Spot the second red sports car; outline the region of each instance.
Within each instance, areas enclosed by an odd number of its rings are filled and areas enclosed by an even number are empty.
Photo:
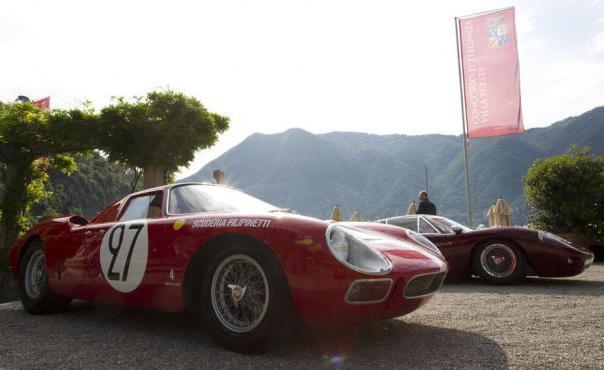
[[[502,227],[474,230],[442,216],[422,215],[407,215],[378,220],[377,222],[401,227],[419,232],[434,243],[438,247],[449,263],[450,275],[460,277],[475,274],[488,281],[496,283],[508,283],[528,275],[547,277],[558,277],[573,276],[581,273],[592,264],[595,255],[585,247],[575,245],[551,233],[518,227]]]

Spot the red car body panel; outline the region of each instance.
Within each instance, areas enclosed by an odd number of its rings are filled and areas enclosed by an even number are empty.
[[[69,297],[112,304],[179,312],[186,310],[185,277],[193,257],[211,241],[226,235],[244,235],[260,241],[269,248],[277,258],[284,273],[294,306],[302,319],[309,325],[341,324],[384,319],[403,315],[416,309],[432,297],[403,298],[403,290],[406,283],[416,275],[447,270],[443,257],[434,255],[407,238],[406,233],[397,227],[367,223],[349,225],[378,231],[391,235],[375,247],[394,265],[389,274],[374,276],[352,271],[334,258],[327,245],[325,233],[329,222],[307,217],[282,213],[239,214],[235,213],[211,213],[171,216],[166,213],[169,185],[133,194],[109,206],[88,223],[79,216],[57,218],[40,223],[15,243],[11,249],[10,260],[15,277],[19,277],[19,258],[32,237],[42,240],[46,258],[49,286],[55,291]],[[115,221],[133,197],[150,192],[163,192],[163,200],[161,216],[144,221],[148,237],[148,253],[142,281],[132,292],[121,292],[112,287],[102,271],[100,247],[104,237],[119,222]],[[389,278],[393,280],[393,287],[384,302],[371,304],[348,304],[343,300],[353,280],[368,278]]]

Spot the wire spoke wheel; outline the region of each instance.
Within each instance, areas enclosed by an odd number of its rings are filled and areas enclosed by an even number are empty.
[[[242,254],[235,254],[224,259],[215,270],[212,279],[210,296],[213,310],[220,323],[227,329],[236,333],[246,333],[251,331],[261,323],[267,311],[269,303],[269,286],[267,277],[263,269],[252,257]]]
[[[53,291],[49,285],[45,254],[41,240],[35,239],[28,243],[19,260],[18,283],[19,294],[25,311],[32,314],[40,314],[55,313],[64,311],[70,306],[71,298],[64,296]]]
[[[27,295],[32,299],[38,298],[42,293],[42,288],[45,283],[46,277],[46,270],[44,254],[42,250],[36,250],[31,256],[26,267],[24,279],[24,285]]]
[[[505,278],[513,274],[516,269],[518,262],[515,252],[508,245],[502,244],[490,244],[483,249],[480,255],[480,262],[482,267],[487,274],[495,278]]]

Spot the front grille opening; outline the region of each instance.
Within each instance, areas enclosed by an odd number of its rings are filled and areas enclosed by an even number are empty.
[[[345,302],[349,304],[365,304],[382,302],[387,298],[393,283],[392,279],[368,279],[366,280],[355,280],[350,286],[346,294]]]
[[[410,280],[405,289],[403,294],[405,298],[412,298],[424,296],[431,294],[437,291],[440,287],[446,275],[446,272],[440,272],[436,273],[416,276]]]

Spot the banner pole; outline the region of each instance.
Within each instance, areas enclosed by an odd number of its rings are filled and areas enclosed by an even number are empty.
[[[428,182],[428,169],[427,165],[424,165],[425,169],[425,191],[429,193]]]
[[[461,56],[461,45],[459,23],[458,19],[456,16],[455,19],[456,39],[457,49],[458,67],[459,75],[459,83],[461,102],[462,124],[463,133],[462,136],[463,145],[464,163],[466,187],[467,218],[469,227],[473,226],[471,200],[470,177],[469,170],[468,147],[467,149],[468,140],[466,130],[467,123],[466,121],[464,92],[462,74],[463,74]]]

